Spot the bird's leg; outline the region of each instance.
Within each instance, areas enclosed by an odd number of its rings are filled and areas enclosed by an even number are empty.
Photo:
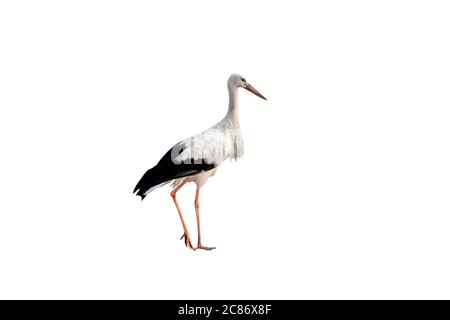
[[[194,249],[192,245],[188,231],[179,206],[176,198],[176,194],[179,189],[187,182],[185,181],[184,181],[174,189],[171,193],[171,195],[172,197],[178,212],[183,226],[184,232],[183,236],[180,239],[180,240],[184,238],[185,240],[185,245],[191,249]]]
[[[198,236],[198,244],[195,250],[200,249],[207,250],[211,250],[216,248],[214,247],[207,247],[202,245],[201,242],[200,220],[200,216],[199,207],[200,207],[199,202],[199,197],[200,187],[197,186],[195,200],[195,206],[197,222]]]

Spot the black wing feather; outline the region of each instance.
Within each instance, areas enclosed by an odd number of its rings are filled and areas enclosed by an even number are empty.
[[[191,160],[179,163],[175,163],[172,159],[172,154],[180,154],[184,149],[179,143],[169,150],[166,153],[160,160],[157,165],[147,171],[138,182],[133,192],[138,194],[135,195],[141,196],[142,200],[145,198],[145,193],[151,188],[165,182],[172,180],[197,174],[204,171],[208,171],[216,167],[214,164],[209,164],[205,162],[192,159]]]

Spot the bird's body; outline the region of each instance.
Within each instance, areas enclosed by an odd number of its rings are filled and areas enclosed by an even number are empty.
[[[157,188],[171,182],[173,187],[172,196],[181,218],[185,232],[183,236],[187,246],[193,248],[176,199],[176,193],[185,183],[194,182],[197,187],[195,206],[196,206],[199,242],[198,249],[213,249],[201,246],[200,235],[198,195],[200,188],[205,184],[209,177],[213,176],[221,164],[227,159],[236,159],[242,156],[244,152],[244,147],[238,117],[237,88],[242,87],[265,99],[258,91],[251,86],[239,75],[231,75],[228,81],[229,101],[228,111],[225,117],[214,126],[199,134],[184,140],[174,145],[161,159],[156,166],[146,172],[135,187],[134,192],[143,199],[151,192]]]

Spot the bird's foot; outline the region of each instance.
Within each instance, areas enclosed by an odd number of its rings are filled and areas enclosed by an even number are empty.
[[[216,247],[207,247],[200,244],[198,244],[198,245],[195,249],[195,250],[199,249],[212,251],[211,250],[216,249]]]
[[[180,239],[181,241],[184,237],[185,244],[187,248],[188,247],[190,249],[195,250],[195,249],[192,244],[190,238],[189,233],[185,232]]]

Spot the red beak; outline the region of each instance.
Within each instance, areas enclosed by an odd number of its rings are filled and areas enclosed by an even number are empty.
[[[245,87],[245,89],[251,92],[257,96],[265,100],[267,100],[263,95],[252,86],[251,85],[247,83]]]

